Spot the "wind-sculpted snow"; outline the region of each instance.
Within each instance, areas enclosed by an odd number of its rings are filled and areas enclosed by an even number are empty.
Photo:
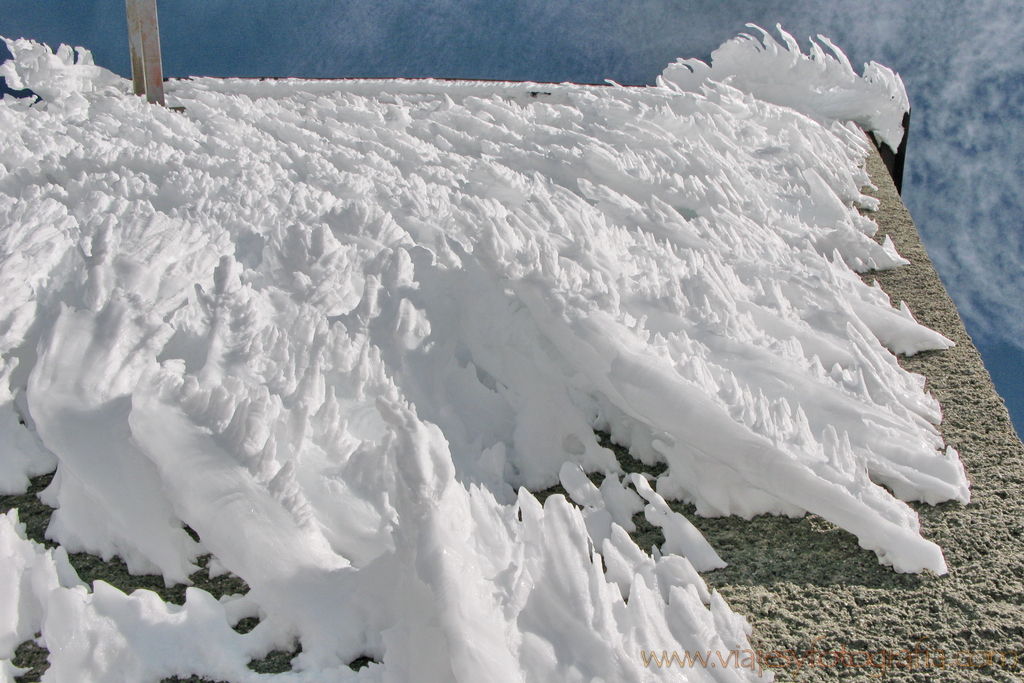
[[[864,65],[862,76],[857,75],[845,53],[824,36],[817,36],[832,54],[828,55],[819,44],[810,40],[810,55],[803,55],[795,38],[778,26],[785,48],[759,26],[747,24],[761,34],[760,40],[746,33],[727,42],[713,52],[711,66],[697,59],[680,59],[666,68],[657,82],[662,85],[696,92],[705,79],[728,83],[763,100],[795,109],[817,120],[850,120],[875,133],[893,150],[897,149],[903,137],[903,114],[910,111],[910,102],[902,79],[890,69],[873,61]]]
[[[91,592],[69,579],[25,597],[28,624],[2,622],[1,645],[41,627],[55,681],[200,675],[230,681],[263,680],[245,666],[250,659],[301,641],[293,680],[448,681],[705,680],[703,669],[645,669],[638,650],[746,649],[749,628],[697,574],[724,565],[712,547],[665,499],[691,501],[700,515],[818,514],[849,530],[896,571],[946,571],[940,548],[919,536],[917,515],[903,501],[969,500],[968,484],[956,452],[942,447],[939,405],[892,355],[951,346],[854,273],[906,263],[858,210],[876,205],[862,193],[867,139],[852,123],[817,121],[710,80],[696,93],[677,89],[429,82],[171,81],[166,90],[184,113],[147,105],[101,71],[80,70],[67,50],[49,69],[78,69],[35,104],[6,98],[0,106],[0,331],[4,486],[23,489],[28,475],[58,467],[44,500],[56,508],[47,534],[67,550],[122,557],[131,569],[185,583],[204,552],[249,583],[250,594],[220,601],[194,588],[181,608],[140,590],[129,597],[98,581]],[[639,459],[669,466],[657,482],[624,473],[594,432],[603,429]],[[626,535],[640,511],[667,539],[649,556]],[[39,73],[40,46],[12,41],[7,73]],[[7,571],[2,591],[50,576],[27,560]],[[0,528],[5,556],[33,558],[41,551]],[[530,492],[561,482],[579,508],[556,494],[540,505]],[[261,625],[242,636],[230,626],[258,614]],[[354,674],[345,665],[362,655],[376,662]],[[740,666],[726,673],[753,680],[760,672]],[[583,473],[606,474],[599,489]]]

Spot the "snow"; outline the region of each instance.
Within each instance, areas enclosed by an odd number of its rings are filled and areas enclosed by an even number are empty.
[[[184,113],[147,105],[82,51],[8,40],[14,58],[1,67],[12,87],[31,87],[42,99],[0,102],[0,371],[0,486],[23,492],[28,477],[57,468],[42,500],[56,509],[46,535],[61,546],[47,551],[24,539],[11,512],[0,526],[0,590],[20,611],[2,616],[0,644],[9,648],[39,632],[51,655],[47,681],[153,680],[194,674],[227,681],[264,680],[245,666],[249,659],[302,642],[289,681],[704,680],[709,671],[645,669],[637,650],[746,649],[750,628],[698,575],[725,564],[696,528],[665,501],[689,500],[701,515],[818,514],[849,530],[897,572],[947,571],[940,548],[923,538],[909,501],[969,500],[969,485],[956,452],[942,446],[939,405],[893,355],[952,346],[856,274],[907,263],[857,208],[874,209],[863,164],[870,145],[855,121],[891,137],[903,105],[899,78],[881,66],[856,78],[845,61],[777,49],[767,37],[758,50],[745,38],[716,52],[714,68],[670,66],[658,88],[423,81],[171,80],[166,93]],[[201,554],[247,581],[251,592],[220,601],[193,587],[184,606],[167,605],[151,592],[79,585],[66,563],[67,550],[122,557],[134,573],[160,573],[168,584],[187,583]],[[668,465],[657,481],[625,474],[594,432],[601,429],[643,462]],[[649,555],[626,534],[640,510],[667,539]],[[531,493],[560,482],[576,504],[554,494],[542,506]],[[230,629],[243,616],[260,615],[260,626],[243,636]],[[356,673],[345,666],[362,655],[376,662]],[[734,669],[736,680],[755,679],[754,670]],[[600,489],[584,473],[604,473]]]
[[[5,558],[0,568],[0,654],[0,660],[10,661],[18,644],[34,637],[48,620],[49,604],[47,598],[52,593],[83,586],[70,562],[65,548],[48,550],[36,542],[26,539],[24,525],[19,522],[17,509],[0,516],[0,557]]]
[[[729,41],[713,52],[711,66],[697,59],[680,59],[666,68],[658,84],[695,92],[707,78],[727,83],[762,100],[792,108],[819,121],[839,120],[856,122],[865,130],[873,132],[893,150],[897,149],[903,137],[903,115],[910,111],[910,102],[902,79],[890,69],[873,61],[864,65],[862,76],[857,75],[845,53],[820,33],[818,38],[832,54],[828,54],[817,41],[810,40],[810,54],[803,55],[795,38],[776,25],[785,48],[763,29],[753,24],[747,26],[760,32],[760,39],[746,33]]]

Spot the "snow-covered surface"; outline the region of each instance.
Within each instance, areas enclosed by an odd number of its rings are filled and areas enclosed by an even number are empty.
[[[846,55],[825,36],[817,36],[831,54],[815,41],[810,40],[810,54],[804,55],[794,37],[777,26],[785,48],[759,26],[747,24],[760,33],[760,38],[745,34],[728,41],[712,53],[711,66],[697,59],[680,59],[666,68],[659,81],[660,85],[696,92],[708,78],[729,84],[762,100],[792,108],[820,121],[839,120],[855,122],[866,130],[873,132],[893,150],[897,149],[903,137],[903,114],[910,111],[910,102],[902,79],[890,69],[873,61],[864,65],[862,76],[856,73]]]
[[[969,500],[968,484],[957,454],[941,444],[939,405],[892,355],[951,346],[854,273],[906,263],[856,207],[873,208],[863,164],[869,144],[852,120],[889,130],[898,112],[878,109],[816,109],[823,81],[846,88],[848,72],[826,64],[797,112],[740,90],[752,79],[715,82],[718,61],[701,82],[654,88],[423,81],[269,82],[198,79],[167,84],[184,114],[145,104],[83,53],[8,40],[13,55],[2,71],[43,98],[0,103],[0,388],[0,485],[23,491],[29,476],[58,467],[43,500],[56,508],[47,534],[62,545],[52,555],[23,538],[10,514],[0,529],[0,595],[18,595],[18,616],[0,615],[0,646],[41,632],[52,662],[48,680],[151,680],[194,673],[230,681],[261,680],[245,662],[300,639],[295,680],[450,681],[706,679],[708,670],[647,670],[639,650],[746,649],[749,628],[697,574],[723,565],[713,548],[665,499],[691,500],[702,515],[818,514],[847,529],[896,571],[946,571],[940,548],[919,536],[917,516],[903,500]],[[248,583],[251,593],[218,601],[194,588],[181,608],[142,590],[128,596],[98,581],[89,591],[63,568],[63,550],[122,556],[131,569],[185,583],[204,552]],[[641,460],[669,465],[657,482],[624,473],[593,431],[604,430]],[[726,46],[738,73],[757,74],[763,90],[779,50],[743,51]],[[626,535],[638,511],[666,534],[650,556]],[[529,492],[560,482],[579,508],[556,495],[541,506]],[[244,637],[230,627],[251,614],[263,621]],[[355,674],[344,665],[363,654],[379,661]],[[773,66],[787,95],[800,80]],[[583,471],[607,474],[598,489]]]

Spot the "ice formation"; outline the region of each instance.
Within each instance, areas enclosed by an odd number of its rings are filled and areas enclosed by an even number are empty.
[[[794,37],[777,26],[785,48],[759,26],[747,24],[761,34],[761,40],[747,33],[729,41],[713,52],[711,66],[697,59],[681,59],[665,68],[659,84],[696,92],[707,78],[727,83],[762,100],[792,108],[820,121],[838,120],[856,122],[866,130],[873,132],[893,150],[897,149],[904,133],[902,126],[903,116],[911,107],[901,78],[890,69],[873,61],[864,65],[862,76],[857,75],[845,53],[824,36],[817,36],[832,54],[827,54],[818,42],[810,40],[810,55],[803,55]]]
[[[421,81],[265,82],[202,78],[168,83],[167,92],[184,113],[148,105],[81,51],[8,40],[14,58],[1,71],[42,98],[0,102],[0,431],[0,486],[23,491],[29,476],[57,468],[43,501],[56,508],[47,533],[61,548],[49,552],[24,539],[13,513],[0,520],[0,596],[18,596],[0,607],[0,659],[38,632],[51,653],[47,681],[152,680],[194,674],[227,681],[266,680],[245,665],[273,648],[303,644],[288,681],[579,681],[710,680],[707,669],[646,669],[639,650],[744,649],[750,629],[697,574],[723,565],[711,545],[665,499],[691,500],[701,515],[818,514],[848,529],[896,571],[946,571],[940,548],[920,536],[916,514],[903,500],[968,500],[968,484],[957,454],[941,444],[938,404],[892,355],[951,346],[854,272],[906,263],[856,208],[874,208],[863,163],[870,144],[851,120],[893,124],[895,112],[825,109],[802,113],[741,90],[751,79],[714,80],[718,64],[695,86],[643,88]],[[63,552],[87,551],[184,584],[204,552],[249,583],[250,593],[218,600],[192,587],[183,606],[165,604],[151,592],[80,586]],[[793,88],[778,51],[727,49],[742,71]],[[668,464],[658,481],[624,473],[594,432],[601,429],[643,462]],[[641,510],[667,540],[650,555],[627,535]],[[822,82],[848,85],[848,73],[814,57]],[[576,505],[555,494],[543,506],[529,493],[560,482]],[[242,636],[230,626],[258,614],[261,625]],[[356,673],[345,665],[361,655],[376,662]],[[754,680],[758,672],[738,668],[716,674]],[[605,473],[600,489],[583,474]]]

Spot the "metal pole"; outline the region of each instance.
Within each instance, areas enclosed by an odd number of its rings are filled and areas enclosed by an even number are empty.
[[[132,73],[134,91],[135,95],[145,95],[145,86],[143,60],[143,54],[137,9],[137,0],[126,0]]]
[[[903,178],[907,149],[911,111],[904,113],[902,122],[903,136],[896,150],[891,149],[888,144],[883,142],[872,133],[868,133],[893,180],[897,193],[902,194]]]
[[[148,102],[164,105],[162,65],[156,0],[126,0],[134,90],[137,95],[145,94]]]

